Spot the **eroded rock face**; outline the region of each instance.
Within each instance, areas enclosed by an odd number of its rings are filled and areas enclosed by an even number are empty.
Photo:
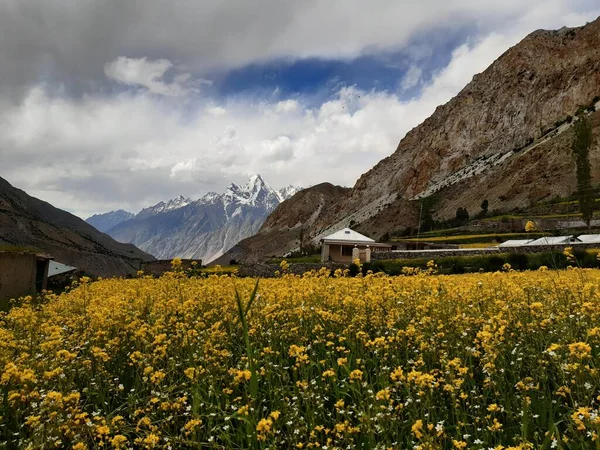
[[[446,104],[438,107],[431,117],[408,133],[391,156],[383,160],[358,180],[351,193],[342,202],[342,207],[325,221],[333,224],[381,199],[398,197],[408,200],[480,158],[521,149],[556,127],[556,122],[562,122],[574,115],[580,106],[590,106],[600,93],[600,19],[583,27],[553,31],[536,31],[505,53],[482,73],[477,75],[458,95]],[[483,178],[491,183],[490,194],[494,193],[494,185],[508,177],[527,180],[532,164],[539,164],[539,159],[550,159],[545,168],[533,169],[533,180],[556,169],[556,162],[560,162],[561,170],[566,171],[564,161],[569,160],[570,140],[563,138],[567,130],[533,154],[521,159],[518,151],[511,158],[514,162],[489,168],[482,177],[464,179],[462,189]],[[454,188],[445,192],[442,188],[440,195],[449,199],[458,194]],[[488,187],[478,182],[479,198],[487,196]],[[507,196],[519,195],[519,203],[536,199],[536,195],[525,198],[515,191]],[[564,179],[564,192],[571,190],[570,181]],[[367,220],[376,213],[370,210],[362,220]],[[449,210],[440,215],[446,216],[455,213]]]

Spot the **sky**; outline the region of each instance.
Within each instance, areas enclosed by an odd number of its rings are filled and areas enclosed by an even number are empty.
[[[598,0],[372,0],[368,2],[356,0],[201,0],[0,0],[0,176],[28,193],[82,217],[117,209],[136,212],[144,207],[181,195],[195,199],[210,191],[222,192],[231,182],[241,183],[257,172],[275,189],[292,184],[306,187],[326,181],[352,187],[359,176],[395,150],[401,138],[459,92],[470,80],[533,30],[585,25],[600,16]]]

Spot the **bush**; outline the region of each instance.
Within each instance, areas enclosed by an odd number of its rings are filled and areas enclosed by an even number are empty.
[[[527,270],[529,267],[529,259],[527,254],[521,253],[511,253],[507,255],[506,259],[513,269],[518,270]]]

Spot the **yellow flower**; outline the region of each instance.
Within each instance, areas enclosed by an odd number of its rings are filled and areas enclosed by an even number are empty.
[[[122,435],[116,435],[112,438],[111,443],[111,444],[115,449],[119,449],[124,448],[127,442],[128,441],[126,437]]]
[[[488,430],[493,432],[498,431],[502,429],[502,424],[496,419],[498,418],[494,418],[493,421],[492,425],[488,426]]]
[[[583,359],[591,357],[591,347],[589,344],[582,342],[577,342],[568,345],[569,351],[571,356],[577,359]]]
[[[349,377],[351,381],[361,381],[363,376],[363,372],[357,369],[356,369],[351,372]]]
[[[420,419],[415,421],[411,428],[411,431],[414,436],[418,439],[419,439],[423,436],[422,432],[423,428],[423,421]]]

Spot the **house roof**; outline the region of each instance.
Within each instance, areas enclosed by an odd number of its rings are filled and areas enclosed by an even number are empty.
[[[500,248],[507,247],[517,247],[521,246],[526,245],[534,241],[533,239],[526,239],[522,240],[508,240],[498,245],[497,247],[502,247]]]
[[[48,277],[52,277],[53,276],[71,272],[77,270],[76,267],[69,266],[55,261],[50,261],[49,264],[48,273]]]
[[[584,234],[586,235],[582,235],[578,236],[578,238],[581,242],[586,243],[600,243],[600,234]]]
[[[572,242],[578,240],[571,235],[567,236],[548,236],[540,238],[528,243],[527,245],[557,245],[568,244]]]
[[[368,243],[374,243],[374,240],[363,235],[349,228],[345,228],[323,238],[323,241],[353,242]]]

